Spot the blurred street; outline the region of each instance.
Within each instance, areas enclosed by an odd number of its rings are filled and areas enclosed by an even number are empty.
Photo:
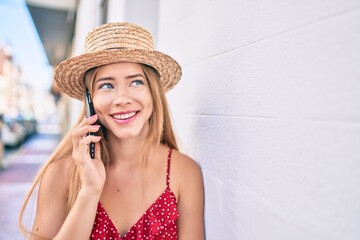
[[[26,194],[37,171],[43,162],[46,161],[49,156],[54,149],[59,140],[59,135],[55,134],[47,134],[37,133],[32,136],[18,148],[14,149],[6,149],[3,161],[3,166],[0,170],[0,240],[13,240],[24,239],[20,233],[17,222],[20,209]]]

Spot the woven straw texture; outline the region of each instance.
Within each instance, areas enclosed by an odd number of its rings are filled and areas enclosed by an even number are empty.
[[[70,58],[60,63],[56,68],[54,74],[54,80],[60,89],[71,97],[78,99],[82,101],[84,97],[85,88],[84,81],[84,74],[91,68],[103,65],[120,62],[132,62],[145,64],[151,66],[159,72],[161,85],[166,92],[173,88],[181,78],[181,67],[173,58],[163,53],[154,50],[152,38],[149,32],[140,26],[128,23],[109,23],[100,26],[89,32],[86,38],[85,45],[85,53],[81,55]]]

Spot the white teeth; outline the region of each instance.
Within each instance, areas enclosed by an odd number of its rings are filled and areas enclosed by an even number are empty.
[[[113,117],[120,120],[124,120],[132,117],[137,113],[135,112],[130,112],[132,113],[120,114],[114,114]]]

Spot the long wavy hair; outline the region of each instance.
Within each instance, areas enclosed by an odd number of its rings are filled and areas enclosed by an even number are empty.
[[[171,121],[169,109],[165,94],[160,84],[160,77],[156,70],[149,66],[142,64],[141,65],[149,86],[153,103],[153,111],[149,119],[149,130],[147,134],[145,142],[143,159],[146,160],[150,150],[151,146],[162,144],[166,145],[171,148],[178,150],[178,147]],[[47,161],[43,165],[36,175],[20,211],[18,224],[21,231],[24,235],[31,234],[31,230],[27,229],[24,225],[24,214],[30,199],[36,191],[35,190],[40,183],[49,165],[60,159],[68,159],[71,158],[73,148],[71,136],[72,129],[80,123],[85,115],[85,103],[80,115],[74,125],[61,141]],[[81,181],[78,170],[74,162],[70,159],[68,169],[67,169],[70,179],[67,189],[66,209],[68,214],[73,206],[81,187]],[[100,142],[101,154],[101,158],[105,166],[108,166],[111,162],[109,151],[110,151],[109,144],[106,139],[106,129],[101,127],[97,134],[103,138]],[[88,87],[92,96],[95,77],[99,66],[88,71],[84,78],[85,83]]]

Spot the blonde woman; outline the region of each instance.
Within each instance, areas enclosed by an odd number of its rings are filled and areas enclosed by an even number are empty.
[[[89,32],[85,44],[85,54],[67,59],[56,68],[54,78],[61,90],[71,97],[84,101],[84,109],[75,125],[62,141],[49,160],[40,171],[25,201],[20,217],[20,227],[26,233],[22,223],[24,211],[35,188],[39,186],[35,219],[32,228],[27,235],[32,239],[124,239],[167,239],[198,240],[204,239],[204,221],[203,217],[204,201],[202,174],[200,169],[194,160],[178,151],[178,147],[172,127],[165,93],[175,86],[181,76],[181,68],[177,62],[169,56],[154,50],[151,36],[148,31],[137,25],[126,23],[110,23],[98,27]],[[85,117],[85,93],[88,88],[96,115]],[[89,146],[94,146],[94,156],[90,155],[93,151]]]

